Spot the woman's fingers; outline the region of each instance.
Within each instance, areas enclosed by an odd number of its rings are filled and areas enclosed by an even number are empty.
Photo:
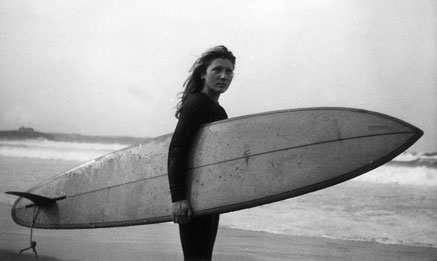
[[[189,219],[187,215],[178,215],[173,219],[174,221],[174,223],[183,224],[185,224],[189,222]]]
[[[192,212],[191,207],[188,201],[186,200],[182,200],[184,201],[180,201],[173,203],[172,212],[172,218],[175,224],[176,223],[181,224],[185,224],[189,222],[192,216]]]

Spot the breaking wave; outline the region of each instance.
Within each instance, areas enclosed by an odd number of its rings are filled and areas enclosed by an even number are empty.
[[[0,140],[0,156],[24,158],[47,159],[70,161],[76,161],[80,162],[87,161],[94,159],[111,152],[128,146],[130,145],[114,143],[113,144],[93,143],[65,142],[50,141],[43,139],[34,140],[10,141]]]

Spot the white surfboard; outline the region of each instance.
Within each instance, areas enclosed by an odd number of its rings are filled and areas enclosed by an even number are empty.
[[[233,118],[203,126],[196,140],[190,159],[189,184],[187,188],[195,215],[230,212],[290,198],[331,186],[355,177],[373,169],[391,160],[416,142],[424,134],[421,130],[401,120],[382,114],[363,110],[343,108],[311,108],[303,109],[276,111]],[[20,197],[13,206],[12,215],[15,222],[24,226],[31,226],[34,219],[34,227],[60,229],[107,227],[137,225],[171,221],[171,205],[167,172],[167,156],[171,133],[104,156],[45,181],[24,193],[11,192]]]

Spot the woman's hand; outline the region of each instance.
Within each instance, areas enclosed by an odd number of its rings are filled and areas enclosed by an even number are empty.
[[[175,224],[176,223],[181,224],[185,224],[189,222],[191,218],[192,214],[192,211],[191,206],[188,200],[183,200],[172,203],[172,218]]]

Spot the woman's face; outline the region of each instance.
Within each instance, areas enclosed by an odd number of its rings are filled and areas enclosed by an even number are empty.
[[[232,81],[233,77],[233,73],[234,67],[232,63],[229,59],[218,58],[213,60],[207,68],[205,73],[201,76],[204,81],[204,86],[203,91],[210,92],[216,94],[220,94],[225,92],[229,87]]]

